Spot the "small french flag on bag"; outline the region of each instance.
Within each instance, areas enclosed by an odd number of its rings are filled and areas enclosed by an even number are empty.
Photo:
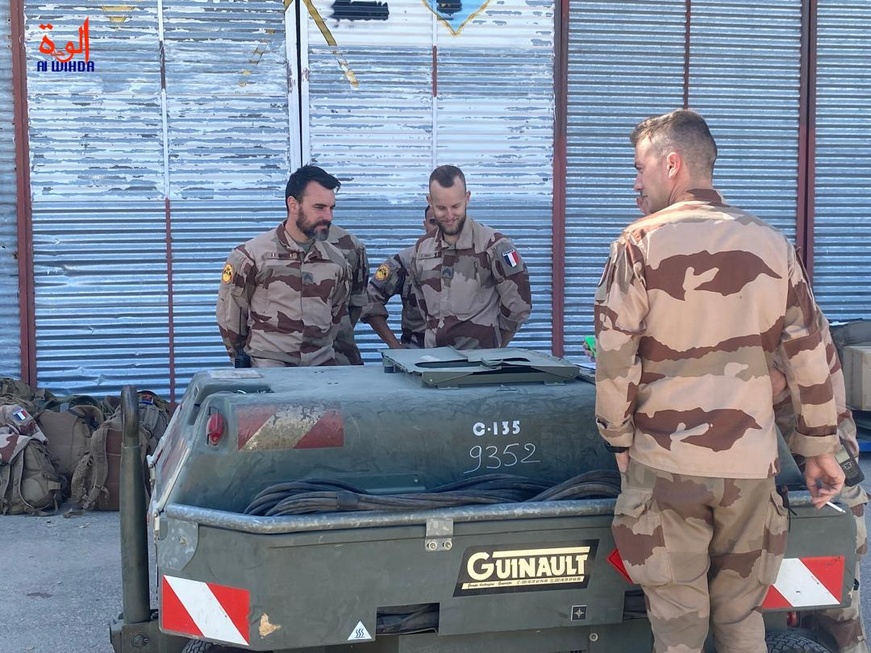
[[[508,266],[512,268],[517,267],[520,263],[520,257],[516,250],[513,249],[509,251],[502,254],[503,258]]]

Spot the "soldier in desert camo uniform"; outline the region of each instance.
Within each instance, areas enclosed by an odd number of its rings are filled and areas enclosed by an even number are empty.
[[[825,350],[815,316],[815,304],[794,251],[783,235],[756,217],[725,203],[712,186],[716,146],[705,121],[696,112],[680,110],[639,123],[631,135],[637,172],[634,186],[644,216],[628,226],[614,243],[596,294],[594,310],[597,352],[597,416],[600,432],[624,476],[611,529],[628,574],[644,590],[657,653],[700,653],[710,626],[718,653],[766,653],[764,625],[759,607],[776,575],[785,549],[788,517],[774,483],[777,460],[777,437],[769,369],[779,349],[798,411],[791,451],[805,457],[805,477],[815,505],[819,508],[840,491],[845,477],[835,458],[837,414]]]
[[[337,365],[363,365],[363,360],[355,339],[354,329],[367,302],[367,286],[369,274],[369,266],[365,246],[357,237],[334,223],[330,227],[327,241],[344,253],[350,268],[350,291],[347,309],[341,323],[338,335],[334,344]]]
[[[306,165],[292,174],[285,189],[286,220],[275,228],[257,236],[232,251],[223,269],[217,304],[216,315],[221,337],[231,359],[248,357],[253,367],[336,365],[334,342],[347,307],[350,283],[349,266],[342,252],[326,241],[335,205],[335,191],[341,186],[337,179],[316,166]]]
[[[383,342],[390,348],[423,348],[426,322],[418,306],[417,297],[414,292],[412,278],[409,271],[415,248],[413,245],[402,250],[385,261],[377,268],[367,287],[368,302],[362,313],[361,320],[369,324]],[[399,295],[402,303],[400,327],[401,332],[398,340],[387,323],[387,303],[394,295]],[[437,229],[437,222],[431,211],[431,207],[427,205],[424,210],[423,227],[427,235],[433,235]]]
[[[836,653],[869,653],[861,617],[860,591],[857,587],[850,592],[850,605],[846,607],[819,610],[811,614],[811,627],[826,637]],[[833,391],[838,413],[838,434],[841,445],[855,457],[860,456],[856,425],[851,412],[846,403],[845,383],[839,357],[831,336],[828,321],[818,309],[817,322],[826,350],[827,360],[830,368]],[[839,501],[848,506],[856,521],[856,556],[855,579],[860,580],[860,563],[868,549],[865,506],[868,502],[868,495],[859,483],[842,488]],[[776,418],[778,427],[788,443],[795,433],[795,415],[790,394],[783,374],[779,371],[783,366],[779,359],[775,358],[772,377]]]
[[[445,165],[435,169],[430,176],[428,202],[436,219],[438,228],[435,234],[422,237],[416,244],[411,269],[419,307],[426,320],[424,347],[452,346],[458,349],[472,349],[505,347],[530,315],[532,299],[528,272],[523,260],[511,240],[500,233],[466,216],[470,196],[463,173],[458,167]]]

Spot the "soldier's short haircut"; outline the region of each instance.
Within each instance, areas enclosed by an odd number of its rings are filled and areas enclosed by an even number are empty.
[[[339,180],[325,171],[321,168],[313,165],[304,165],[292,174],[287,183],[285,191],[285,203],[289,197],[293,197],[299,202],[301,202],[306,188],[310,182],[314,181],[328,190],[333,190],[338,191],[342,185]]]
[[[717,146],[708,126],[703,117],[695,111],[682,109],[659,116],[649,118],[637,124],[631,133],[630,140],[634,146],[647,137],[659,155],[671,151],[678,151],[690,166],[701,172],[712,174],[717,155]]]
[[[434,181],[444,188],[449,188],[453,186],[458,177],[465,189],[466,183],[465,176],[460,168],[450,165],[443,165],[436,168],[431,174],[429,180],[430,186]]]
[[[431,210],[431,208],[429,204],[427,204],[424,209],[424,219],[426,219],[428,218],[428,214]]]

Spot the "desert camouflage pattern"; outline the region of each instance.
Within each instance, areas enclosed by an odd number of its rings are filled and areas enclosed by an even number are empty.
[[[327,242],[315,241],[307,252],[289,238],[282,222],[277,228],[261,234],[234,249],[225,264],[218,296],[216,315],[221,336],[230,358],[234,359],[236,346],[242,345],[251,358],[254,366],[312,366],[336,364],[333,344],[347,308],[349,289],[349,267],[343,253]]]
[[[793,453],[809,456],[833,453],[837,449],[835,401],[812,293],[793,249],[781,233],[754,216],[723,203],[716,190],[696,190],[669,207],[631,223],[611,246],[611,253],[598,288],[594,307],[597,342],[597,418],[601,435],[614,446],[629,446],[631,458],[657,470],[714,478],[766,478],[777,473],[776,432],[769,367],[778,348],[783,351],[785,376],[796,403],[796,428],[791,443]]]
[[[409,272],[414,253],[414,246],[410,246],[384,261],[376,270],[374,275],[370,278],[367,290],[368,302],[361,315],[361,321],[368,323],[370,317],[377,316],[387,319],[389,315],[386,306],[391,297],[399,295],[402,303],[400,343],[419,348],[423,347],[426,322],[419,308],[416,294],[413,289],[412,276]]]
[[[412,267],[413,281],[419,307],[426,320],[425,347],[452,346],[459,349],[497,348],[503,345],[500,330],[514,334],[530,316],[532,303],[528,271],[513,243],[504,235],[467,217],[458,241],[453,245],[442,239],[441,233],[423,237],[416,243]]]
[[[850,603],[848,607],[816,611],[812,620],[814,629],[827,635],[836,646],[835,653],[869,653],[861,617],[860,589],[854,589],[850,594]],[[859,453],[856,425],[851,412],[846,403],[845,383],[839,357],[831,335],[828,322],[822,312],[817,310],[817,320],[830,369],[833,391],[838,413],[838,433],[841,444],[858,459]],[[855,578],[860,580],[860,564],[868,548],[865,518],[865,505],[868,501],[868,495],[860,484],[851,487],[845,486],[840,495],[840,501],[849,507],[856,521],[856,558]],[[795,433],[795,415],[789,391],[785,390],[775,398],[775,410],[778,427],[788,443]],[[774,361],[775,368],[782,369],[782,361],[777,356]]]
[[[766,653],[765,628],[759,607],[776,576],[786,547],[788,524],[787,512],[771,478],[759,479],[702,478],[654,470],[631,458],[615,508],[612,532],[628,575],[644,589],[656,653],[701,653],[710,626],[718,653]]]
[[[367,301],[367,286],[369,274],[369,266],[365,246],[357,237],[337,225],[331,224],[327,241],[344,253],[350,267],[350,293],[347,310],[342,320],[337,338],[334,345],[337,365],[363,365],[362,357],[355,340],[354,328]]]

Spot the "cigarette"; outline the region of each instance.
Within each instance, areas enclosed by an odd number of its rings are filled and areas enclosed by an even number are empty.
[[[841,513],[845,513],[845,510],[834,504],[830,501],[828,501],[825,505],[829,506],[837,511]]]

